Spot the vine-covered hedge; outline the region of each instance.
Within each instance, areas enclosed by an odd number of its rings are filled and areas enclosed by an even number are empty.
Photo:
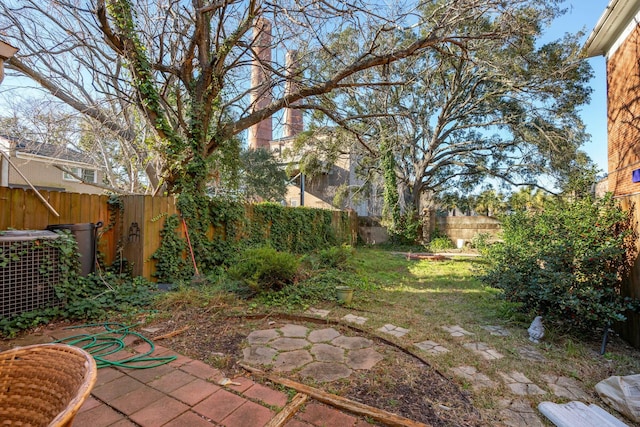
[[[303,254],[316,250],[344,244],[354,244],[351,232],[351,219],[348,213],[303,207],[290,208],[273,203],[265,203],[250,205],[219,198],[199,200],[199,212],[206,212],[197,216],[186,209],[182,209],[187,225],[199,272],[206,274],[222,266],[230,265],[244,249],[268,246],[278,251]],[[155,275],[160,282],[186,281],[193,276],[195,271],[186,241],[182,236],[184,225],[177,215],[166,217],[162,238],[162,245],[151,257],[157,261]]]

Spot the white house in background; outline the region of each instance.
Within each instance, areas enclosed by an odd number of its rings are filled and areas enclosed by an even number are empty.
[[[64,147],[22,139],[14,139],[7,136],[0,135],[0,187],[19,188],[29,188],[29,183],[40,190],[83,193],[90,194],[102,194],[103,190],[97,187],[83,183],[72,175],[60,169],[62,167],[81,177],[87,182],[98,183],[102,182],[103,176],[102,170],[92,162],[90,158],[84,153]]]

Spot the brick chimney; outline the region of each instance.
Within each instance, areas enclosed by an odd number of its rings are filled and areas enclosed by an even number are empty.
[[[301,110],[292,108],[285,108],[284,113],[284,123],[283,138],[294,137],[303,131],[303,118]],[[293,92],[297,87],[296,78],[299,73],[299,68],[297,51],[293,50],[286,53],[286,68],[287,78],[285,90],[285,96]]]
[[[259,110],[267,106],[272,102],[272,98],[270,80],[270,74],[267,67],[269,67],[271,62],[271,45],[272,41],[270,21],[264,18],[256,18],[253,29],[253,38],[254,42],[253,47],[255,54],[252,64],[251,84],[253,88],[251,92],[251,107],[252,111]],[[272,129],[272,118],[268,117],[250,128],[249,127],[248,143],[250,149],[264,148],[269,149],[273,138]]]

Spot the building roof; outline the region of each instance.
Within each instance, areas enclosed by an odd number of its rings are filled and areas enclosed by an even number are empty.
[[[0,135],[0,137],[15,144],[12,148],[14,148],[16,152],[65,161],[94,165],[94,163],[90,157],[85,153],[62,146],[34,141],[21,138],[17,139],[4,135]]]
[[[587,57],[594,57],[604,55],[608,52],[640,10],[640,0],[611,0],[600,18],[586,42],[585,46]]]

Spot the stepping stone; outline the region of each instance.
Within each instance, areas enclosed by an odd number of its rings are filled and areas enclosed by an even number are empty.
[[[408,333],[410,329],[406,329],[392,324],[387,324],[377,330],[379,331],[393,335],[397,337],[401,337]]]
[[[316,344],[311,347],[310,352],[315,358],[317,361],[328,362],[344,363],[345,359],[344,357],[345,351],[344,349],[328,344],[320,343],[321,344]]]
[[[290,337],[305,338],[309,332],[309,328],[299,325],[292,324],[288,324],[279,329],[285,337]]]
[[[546,362],[547,359],[536,349],[532,347],[525,347],[521,348],[518,348],[518,352],[522,358],[530,361],[539,362]]]
[[[313,359],[309,352],[305,350],[299,350],[295,351],[291,351],[278,354],[276,358],[273,363],[274,369],[278,371],[283,371],[288,372],[305,365],[313,361]]]
[[[531,427],[544,427],[544,425],[538,416],[536,412],[527,401],[519,400],[500,400],[499,405],[504,408],[500,412],[500,414],[503,418],[503,424],[502,425],[510,427],[520,427],[524,426]]]
[[[472,385],[473,390],[477,391],[486,388],[493,388],[497,386],[497,383],[492,380],[487,376],[477,371],[476,367],[466,366],[461,366],[453,369],[454,374],[458,376],[468,380]]]
[[[244,361],[248,363],[253,364],[269,365],[273,363],[273,358],[276,356],[277,352],[276,350],[266,347],[260,346],[251,346],[243,349]]]
[[[353,369],[362,370],[366,370],[370,369],[383,359],[384,357],[372,348],[364,348],[366,349],[353,350],[348,353],[347,358],[347,366]]]
[[[450,351],[446,348],[433,341],[428,340],[418,343],[414,343],[415,346],[424,351],[430,354],[435,355],[444,354]]]
[[[505,357],[500,353],[495,350],[490,348],[487,344],[480,342],[475,342],[473,343],[469,343],[463,344],[463,348],[464,347],[470,350],[484,358],[486,360],[496,360]]]
[[[365,317],[356,316],[352,314],[347,314],[341,319],[345,321],[362,325],[369,319]]]
[[[315,343],[322,342],[329,342],[334,339],[341,335],[339,332],[332,328],[327,328],[325,329],[317,330],[313,330],[309,335],[307,339],[311,342]]]
[[[365,338],[359,337],[352,337],[340,336],[332,340],[332,344],[336,345],[342,348],[349,350],[353,350],[370,347],[373,345],[373,341]]]
[[[575,426],[586,427],[627,427],[627,425],[598,406],[594,404],[588,406],[581,402],[577,401],[573,401],[565,404],[558,404],[551,402],[541,402],[538,406],[539,411],[558,427],[571,427]]]
[[[487,325],[485,326],[480,326],[484,329],[488,331],[492,335],[497,336],[501,336],[505,337],[506,336],[510,336],[510,332],[502,327],[498,326]]]
[[[311,308],[309,308],[305,313],[306,315],[322,317],[323,318],[327,317],[330,312],[330,310]]]
[[[298,338],[279,338],[274,341],[270,342],[270,346],[278,350],[285,351],[295,350],[304,348],[310,344],[307,340]]]
[[[545,394],[546,392],[535,384],[530,380],[523,374],[513,370],[510,374],[506,374],[501,372],[499,373],[502,377],[508,388],[514,393],[518,395],[524,396],[537,395]]]
[[[467,331],[458,325],[455,325],[451,326],[442,326],[441,328],[446,331],[449,332],[452,337],[458,337],[471,336],[475,335],[474,333]]]
[[[281,337],[278,331],[274,329],[270,329],[268,330],[257,330],[250,333],[247,337],[247,339],[250,345],[265,344],[275,339]]]
[[[582,390],[578,382],[570,378],[553,375],[548,375],[545,374],[541,376],[547,384],[552,393],[559,397],[563,397],[572,400],[588,400],[589,398],[587,394]]]
[[[300,374],[305,377],[310,377],[319,382],[328,382],[349,377],[353,371],[343,364],[319,362],[313,362],[300,371]]]

